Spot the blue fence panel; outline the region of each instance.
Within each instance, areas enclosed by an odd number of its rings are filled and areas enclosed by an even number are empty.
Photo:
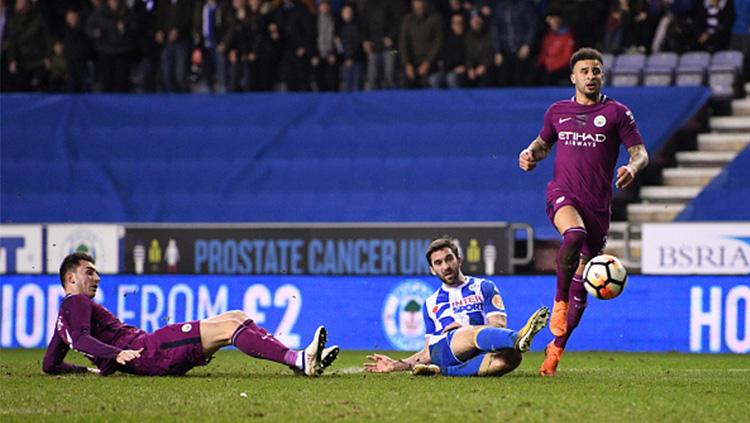
[[[517,166],[517,155],[538,133],[547,106],[574,93],[570,88],[533,88],[525,89],[402,92],[394,91],[353,94],[258,94],[215,96],[125,96],[103,95],[69,96],[7,95],[0,97],[0,123],[3,129],[0,162],[0,222],[101,222],[400,221],[518,221],[531,223],[542,237],[557,237],[544,212],[544,189],[552,174],[551,159],[526,175]],[[710,93],[705,87],[608,89],[606,93],[632,108],[650,151],[654,151],[706,101]],[[628,155],[622,150],[621,164]]]
[[[393,349],[418,350],[424,343],[421,313],[407,307],[413,300],[420,304],[437,286],[436,278],[369,277],[169,276],[106,276],[96,299],[127,323],[151,331],[168,323],[203,318],[226,310],[242,309],[263,326],[279,335],[281,340],[294,347],[304,346],[318,324],[326,325],[330,333],[330,341],[348,349]],[[568,350],[650,351],[657,352],[750,353],[750,285],[747,277],[658,277],[632,276],[622,297],[610,301],[590,300],[584,319],[568,345]],[[0,348],[44,347],[53,327],[62,292],[58,279],[52,276],[4,276],[0,281]],[[509,327],[519,328],[537,307],[550,304],[555,284],[553,276],[515,277],[494,277],[504,299],[509,315]],[[534,350],[541,350],[552,336],[545,330],[534,342]]]
[[[690,202],[680,214],[676,220],[681,221],[745,221],[750,220],[750,148],[745,148],[733,161],[726,166],[718,176],[701,191],[699,195]]]

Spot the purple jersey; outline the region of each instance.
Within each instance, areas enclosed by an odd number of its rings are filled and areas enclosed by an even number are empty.
[[[609,211],[611,206],[613,175],[621,144],[628,148],[643,143],[632,113],[626,106],[603,95],[598,103],[591,105],[580,105],[574,99],[559,101],[550,106],[544,115],[544,124],[539,134],[540,138],[550,145],[557,143],[553,180],[548,184],[547,191],[558,191],[572,196],[595,211]]]
[[[105,308],[83,294],[66,296],[63,300],[59,311],[54,333],[47,350],[44,361],[44,370],[50,369],[52,374],[56,370],[67,371],[76,370],[62,362],[70,347],[85,355],[101,370],[102,374],[109,374],[116,370],[118,366],[115,359],[121,350],[128,349],[128,345],[135,339],[146,333],[142,330],[126,325]]]

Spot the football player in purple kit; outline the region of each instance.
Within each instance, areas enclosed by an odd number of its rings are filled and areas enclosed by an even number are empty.
[[[616,188],[628,187],[648,163],[648,155],[631,111],[624,105],[601,93],[604,77],[602,56],[596,49],[580,48],[570,58],[571,80],[575,87],[575,96],[571,99],[559,101],[550,106],[545,113],[543,126],[539,134],[519,156],[519,166],[525,171],[530,171],[549,154],[553,145],[557,144],[553,178],[546,188],[546,210],[551,221],[563,238],[557,257],[557,286],[550,327],[555,338],[545,348],[545,359],[539,371],[542,376],[554,376],[564,349],[573,331],[579,323],[586,306],[587,295],[582,282],[582,273],[586,262],[600,253],[605,245],[611,218],[612,181],[621,143],[630,155],[629,163],[616,169]]]
[[[230,311],[202,320],[168,325],[151,333],[126,325],[105,308],[93,301],[101,279],[92,257],[81,253],[73,253],[66,257],[60,267],[60,278],[66,295],[62,301],[54,331],[43,360],[43,372],[50,374],[92,372],[108,375],[116,371],[140,375],[182,375],[194,367],[206,365],[220,348],[232,345],[249,356],[270,360],[289,366],[295,373],[313,377],[321,374],[337,357],[339,350],[338,346],[325,347],[327,334],[323,325],[317,328],[312,341],[306,349],[298,351],[288,348],[264,329],[258,326],[241,311]],[[92,361],[98,369],[92,369],[63,362],[70,348],[80,352]]]

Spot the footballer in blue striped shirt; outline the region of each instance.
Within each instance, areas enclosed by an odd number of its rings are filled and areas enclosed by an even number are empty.
[[[501,376],[515,369],[521,362],[523,353],[530,348],[533,337],[546,325],[549,318],[549,311],[545,306],[538,309],[518,332],[507,328],[507,316],[502,299],[496,286],[492,281],[465,275],[461,271],[462,260],[457,246],[450,237],[445,236],[432,241],[427,250],[426,256],[431,272],[441,280],[442,284],[425,302],[422,307],[426,336],[425,348],[405,359],[397,360],[382,354],[374,354],[367,357],[368,361],[364,365],[365,372],[386,373],[396,371],[410,371],[415,375],[476,376]]]

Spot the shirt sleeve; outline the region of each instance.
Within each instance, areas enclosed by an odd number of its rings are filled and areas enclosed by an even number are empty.
[[[63,315],[68,327],[72,348],[80,352],[94,357],[106,359],[115,359],[122,350],[114,346],[106,344],[91,336],[91,330],[92,309],[93,301],[89,298],[83,295],[76,295],[63,302],[62,307]]]
[[[63,361],[69,350],[68,345],[61,339],[57,333],[54,333],[47,348],[43,362],[43,372],[49,374],[76,373],[82,373],[87,371],[86,367],[70,364]]]
[[[486,317],[493,314],[500,314],[505,315],[506,313],[502,299],[500,296],[499,291],[494,283],[490,281],[482,281],[481,290],[483,298],[483,305]]]
[[[429,342],[429,338],[436,330],[434,322],[429,315],[427,308],[427,303],[425,302],[422,307],[423,316],[425,328],[425,337]]]
[[[619,137],[623,145],[627,148],[643,144],[643,141],[639,130],[636,124],[633,113],[625,106],[623,105],[618,108],[618,123],[617,128]]]
[[[546,111],[544,115],[543,124],[539,134],[539,137],[548,144],[554,144],[557,140],[557,132],[553,124],[552,111],[552,105]]]

